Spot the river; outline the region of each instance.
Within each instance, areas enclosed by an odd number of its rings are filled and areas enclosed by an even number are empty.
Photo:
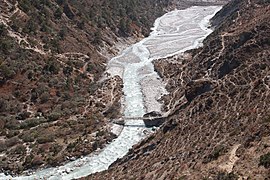
[[[155,59],[168,57],[199,46],[204,38],[213,31],[208,28],[209,24],[209,19],[222,7],[214,6],[209,6],[205,7],[199,6],[195,6],[184,10],[175,10],[165,14],[156,20],[150,36],[131,46],[126,49],[118,56],[111,59],[108,64],[107,72],[113,75],[118,75],[122,77],[124,84],[124,99],[123,103],[124,111],[123,113],[125,117],[142,117],[145,113],[153,111],[160,111],[161,105],[156,99],[167,93],[164,85],[154,70],[153,64],[151,62]],[[62,166],[44,169],[36,172],[31,175],[24,175],[16,177],[7,176],[0,173],[0,179],[11,179],[27,180],[40,179],[61,180],[59,179],[67,180],[86,176],[92,173],[99,172],[107,169],[112,163],[126,154],[130,148],[146,137],[147,132],[151,133],[151,129],[146,128],[142,120],[129,120],[119,136],[109,144],[102,150],[94,153],[90,155],[65,164]]]

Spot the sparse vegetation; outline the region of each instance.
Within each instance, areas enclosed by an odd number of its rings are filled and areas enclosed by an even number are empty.
[[[223,172],[219,172],[216,178],[214,179],[219,180],[238,180],[238,175],[234,174],[233,172],[229,173]]]
[[[40,144],[48,143],[49,142],[53,142],[55,138],[53,135],[49,134],[44,134],[42,135],[37,138],[37,142]]]
[[[0,24],[0,36],[2,36],[6,35],[7,31],[5,26],[2,24]]]
[[[148,32],[155,18],[162,13],[166,2],[154,0],[140,0],[141,2],[130,0],[104,1],[106,0],[80,1],[58,0],[54,1],[44,0],[19,0],[18,7],[23,13],[18,12],[11,17],[8,30],[4,24],[0,24],[0,130],[0,134],[6,140],[0,143],[0,151],[6,152],[10,150],[11,154],[7,154],[5,161],[15,165],[8,169],[16,171],[35,166],[39,167],[42,163],[55,165],[60,163],[54,161],[64,161],[66,156],[73,156],[77,157],[90,153],[115,137],[107,131],[102,130],[107,118],[119,116],[119,101],[114,102],[112,109],[105,102],[99,103],[97,96],[105,96],[107,92],[100,93],[99,89],[106,90],[106,84],[97,83],[105,69],[106,60],[96,50],[105,43],[110,43],[111,38],[116,36],[129,36],[140,33],[141,29]],[[87,136],[97,130],[99,135],[95,138],[96,143],[84,143],[84,140],[95,141]],[[152,8],[146,14],[143,10],[154,2],[160,5]],[[25,157],[25,147],[31,149],[31,154]],[[15,8],[10,9],[4,4],[6,12],[11,13]],[[9,33],[17,34],[19,38],[10,37]],[[7,166],[4,162],[0,164],[0,169]],[[80,55],[80,53],[87,54],[89,58]],[[76,52],[72,56],[66,52]],[[122,84],[119,79],[116,84]],[[76,139],[74,142],[66,139]],[[118,86],[118,91],[123,87]]]
[[[227,150],[225,149],[227,148],[221,145],[220,145],[216,147],[215,147],[213,151],[207,156],[208,157],[204,159],[204,163],[206,163],[210,162],[214,160],[217,160],[219,157],[220,156],[226,152]]]
[[[266,168],[270,168],[270,152],[266,154],[260,156],[259,162],[259,166],[264,166]]]

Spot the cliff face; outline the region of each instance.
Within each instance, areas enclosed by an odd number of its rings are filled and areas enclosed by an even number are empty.
[[[155,61],[155,69],[167,83],[167,90],[171,93],[163,98],[165,111],[169,111],[170,115],[161,129],[135,147],[124,157],[111,166],[108,171],[95,174],[88,179],[201,179],[235,179],[239,178],[262,179],[269,178],[270,170],[270,141],[269,137],[270,133],[270,28],[269,20],[270,16],[270,5],[268,0],[235,0],[224,7],[212,20],[217,29],[205,39],[203,47],[171,58]]]
[[[110,55],[115,55],[117,51],[117,43],[127,43],[123,38],[130,37],[134,40],[147,34],[155,19],[163,13],[168,5],[168,1],[146,0],[133,1],[119,0],[115,1],[93,0],[78,1],[60,0],[1,0],[0,5],[0,172],[14,172],[19,173],[26,169],[58,165],[64,161],[88,154],[97,149],[101,148],[115,137],[108,126],[108,119],[120,116],[120,99],[122,95],[122,80],[118,77],[106,77],[104,81],[99,81],[105,71],[107,59],[99,52],[106,52]]]

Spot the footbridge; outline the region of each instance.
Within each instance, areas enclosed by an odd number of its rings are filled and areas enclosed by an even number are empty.
[[[126,122],[130,121],[134,121],[138,120],[139,121],[143,121],[146,127],[160,126],[161,125],[165,122],[165,119],[169,116],[165,115],[160,115],[162,116],[157,116],[141,117],[120,117],[122,118],[112,120],[113,123],[120,125],[126,126]]]

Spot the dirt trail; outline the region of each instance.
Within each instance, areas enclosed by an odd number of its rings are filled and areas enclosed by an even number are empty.
[[[239,148],[241,144],[236,144],[238,145],[234,145],[233,148],[230,153],[229,159],[230,160],[225,163],[219,166],[221,169],[227,171],[229,173],[231,173],[233,169],[234,165],[239,158],[236,156],[236,152],[238,148]]]

